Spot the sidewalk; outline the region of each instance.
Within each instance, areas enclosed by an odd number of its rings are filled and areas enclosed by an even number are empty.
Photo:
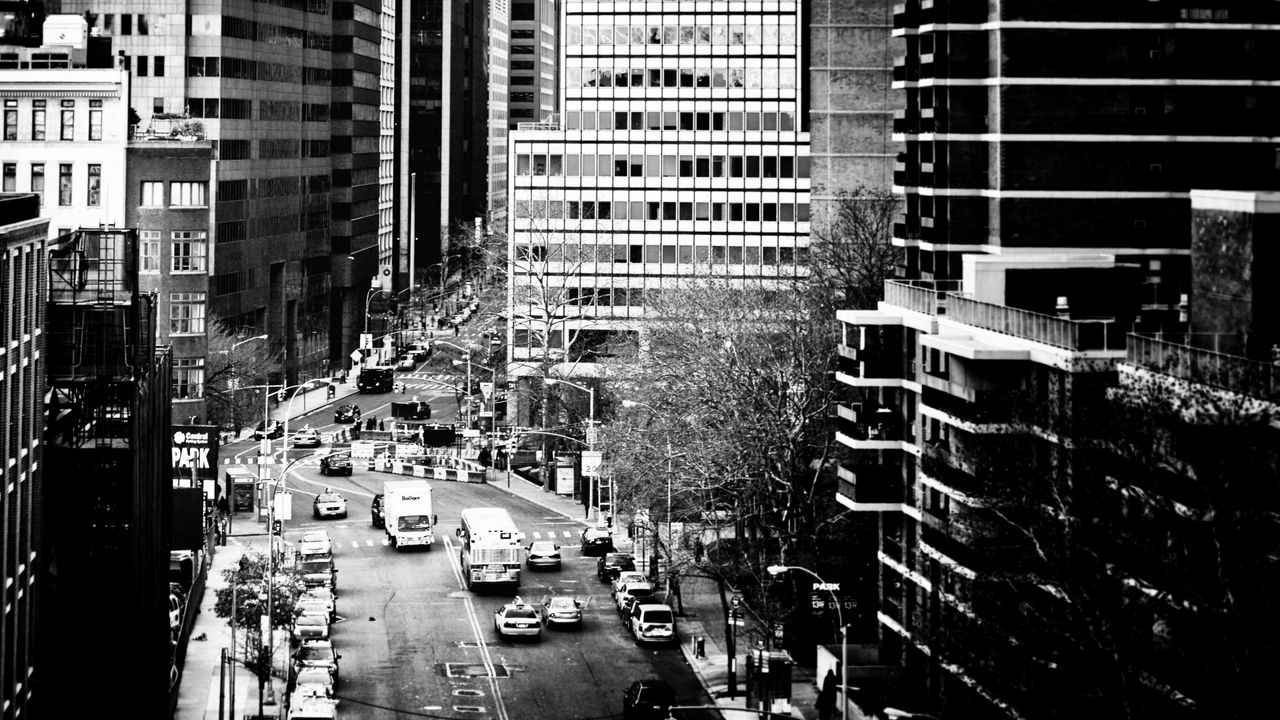
[[[684,615],[677,619],[677,636],[685,658],[726,720],[734,720],[759,717],[755,712],[745,710],[747,648],[752,644],[752,638],[768,630],[748,609],[744,627],[737,629],[736,697],[728,697],[728,656],[721,600],[713,582],[703,579],[685,579],[681,584]],[[489,469],[488,483],[587,526],[595,523],[585,519],[585,509],[579,501],[546,491],[539,485],[512,473]],[[811,671],[796,664],[792,669],[791,706],[790,713],[793,718],[816,719],[818,715],[815,705],[819,689]],[[621,551],[631,551],[633,541],[625,536],[625,523],[615,522],[614,545]],[[705,657],[697,657],[694,653],[694,637],[703,637]],[[864,720],[863,716],[853,707],[853,720]],[[636,557],[639,569],[644,559]]]
[[[224,708],[222,718],[258,717],[259,692],[257,679],[253,673],[237,664],[233,682],[228,669],[224,690],[220,694],[221,658],[224,649],[230,653],[234,647],[238,659],[244,652],[244,629],[238,629],[234,645],[232,641],[232,630],[227,618],[217,618],[214,609],[218,588],[227,586],[222,571],[235,565],[246,552],[255,551],[265,552],[268,546],[267,537],[256,523],[236,523],[242,530],[229,536],[225,546],[215,547],[211,555],[205,591],[192,632],[180,681],[178,700],[173,720],[219,720],[220,701]],[[263,717],[276,717],[280,715],[286,681],[276,676],[273,680],[274,698],[270,692],[264,697]],[[287,661],[289,650],[287,636],[277,633],[274,666],[279,674]]]

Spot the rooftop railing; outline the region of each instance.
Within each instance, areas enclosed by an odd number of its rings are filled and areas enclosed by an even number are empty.
[[[885,303],[930,315],[947,314],[947,295],[961,288],[960,281],[954,280],[885,280]]]
[[[1056,317],[1016,308],[974,300],[957,293],[948,293],[947,304],[947,317],[961,322],[997,332],[1074,351],[1103,350],[1126,350],[1125,337],[1131,325],[1112,318],[1069,319]]]
[[[1188,335],[1160,337],[1152,334],[1129,334],[1125,357],[1129,363],[1180,379],[1271,401],[1280,401],[1280,366],[1196,346],[1211,338]],[[1170,342],[1174,338],[1180,338],[1183,342]]]

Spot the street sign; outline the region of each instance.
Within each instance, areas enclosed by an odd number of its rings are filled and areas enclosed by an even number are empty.
[[[481,392],[483,398],[487,401],[493,393],[495,389],[495,383],[491,382],[485,382],[481,381],[479,385]]]
[[[360,349],[365,350],[373,348],[373,337],[372,333],[361,333],[360,338]]]
[[[581,454],[581,468],[583,476],[588,476],[595,477],[599,475],[599,470],[602,463],[602,453],[599,451],[583,451]]]
[[[353,364],[358,365],[363,357],[361,353],[357,350],[352,352],[349,356],[353,363]]]

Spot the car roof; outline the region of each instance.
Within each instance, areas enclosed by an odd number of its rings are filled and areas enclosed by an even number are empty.
[[[552,604],[572,604],[577,602],[574,597],[566,596],[554,596],[548,601]]]

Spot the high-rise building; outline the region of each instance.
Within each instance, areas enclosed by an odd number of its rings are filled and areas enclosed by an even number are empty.
[[[900,141],[893,139],[893,120],[906,98],[892,88],[894,54],[902,51],[891,36],[893,17],[891,0],[823,0],[803,4],[808,35],[805,46],[807,81],[806,105],[812,162],[811,194],[815,226],[824,224],[832,211],[833,201],[841,192],[852,192],[860,187],[889,192]]]
[[[750,2],[717,11],[681,2],[565,4],[560,118],[523,125],[511,135],[509,228],[510,260],[509,357],[514,375],[536,372],[536,366],[559,357],[582,359],[615,334],[635,332],[647,312],[645,295],[678,287],[682,279],[711,272],[747,283],[800,274],[809,234],[809,138],[799,124],[805,80],[800,64],[803,41],[799,4]]]
[[[0,557],[0,577],[8,595],[0,626],[0,703],[4,717],[34,717],[39,688],[44,679],[37,644],[43,641],[37,620],[43,588],[41,568],[50,560],[42,540],[42,516],[39,510],[43,475],[45,364],[45,306],[48,296],[47,240],[49,219],[41,216],[39,201],[33,194],[0,194],[0,296],[0,483],[7,489],[0,500],[0,535],[6,549]]]
[[[559,90],[558,73],[560,53],[558,34],[561,4],[560,0],[511,0],[510,7],[509,123],[511,129],[516,129],[519,123],[542,121],[557,111]]]

